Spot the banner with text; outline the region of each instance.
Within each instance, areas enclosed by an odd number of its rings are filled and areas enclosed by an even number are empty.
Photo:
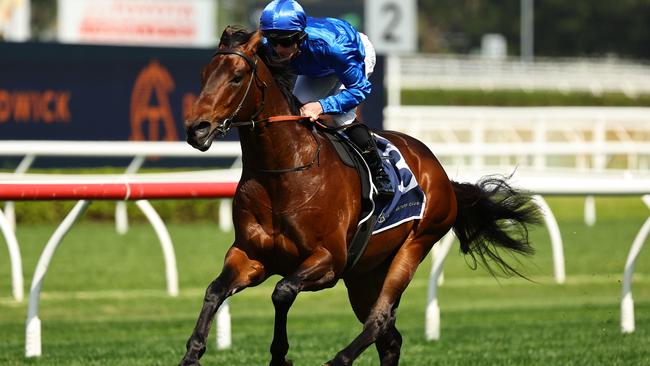
[[[0,43],[0,135],[0,140],[139,140],[162,141],[184,140],[183,117],[188,113],[199,92],[201,71],[214,54],[212,49],[155,48],[21,43]],[[371,80],[375,86],[373,92],[363,109],[364,120],[375,129],[382,126],[383,94],[383,63],[381,58]],[[236,133],[232,133],[228,139],[237,139]]]
[[[216,2],[211,0],[58,0],[58,40],[65,43],[108,44],[124,44],[196,47],[210,46],[215,44]]]

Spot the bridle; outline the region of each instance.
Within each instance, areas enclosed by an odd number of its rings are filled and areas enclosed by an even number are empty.
[[[232,49],[220,49],[214,53],[213,58],[219,55],[236,55],[242,57],[247,63],[251,69],[252,74],[247,85],[243,96],[236,109],[223,122],[221,126],[217,127],[218,134],[225,136],[231,127],[236,127],[250,125],[254,125],[258,122],[263,122],[254,120],[262,113],[265,104],[267,84],[262,80],[260,80],[257,71],[257,64],[258,58],[255,54],[255,60],[241,51]],[[250,121],[234,122],[233,121],[242,108],[249,93],[254,79],[257,80],[262,92],[262,100],[256,112],[251,117]]]
[[[233,49],[220,49],[214,53],[213,58],[219,55],[236,55],[242,57],[247,63],[251,69],[252,75],[247,85],[243,96],[236,109],[223,121],[222,125],[216,128],[217,133],[224,137],[232,127],[251,126],[253,129],[258,123],[271,122],[284,122],[309,120],[309,117],[299,116],[275,116],[259,120],[255,120],[263,111],[265,103],[267,84],[258,77],[257,70],[257,65],[258,57],[256,53],[254,59],[247,55],[241,51]],[[262,99],[257,110],[248,121],[233,121],[242,108],[250,91],[254,79],[257,80],[262,92]],[[283,173],[301,171],[308,169],[319,162],[321,147],[320,141],[314,137],[317,147],[316,152],[312,161],[301,166],[283,169],[275,169],[271,170],[263,169],[259,170],[267,173]]]

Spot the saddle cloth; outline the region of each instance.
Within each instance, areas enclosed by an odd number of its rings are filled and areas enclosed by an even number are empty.
[[[424,210],[426,198],[416,179],[397,148],[387,140],[373,133],[382,158],[382,162],[396,193],[391,201],[375,202],[372,193],[377,191],[372,182],[370,171],[358,150],[354,148],[345,134],[339,131],[326,129],[322,131],[330,141],[345,164],[356,169],[359,175],[361,187],[361,214],[356,231],[348,247],[348,259],[346,271],[351,269],[362,255],[372,234],[378,233],[396,226],[407,221],[421,218]]]
[[[372,234],[376,234],[411,220],[422,218],[426,202],[426,198],[414,175],[404,159],[400,151],[391,143],[386,139],[376,134],[373,134],[381,157],[384,168],[390,178],[395,194],[391,201],[375,201],[375,208],[374,213],[377,217]]]

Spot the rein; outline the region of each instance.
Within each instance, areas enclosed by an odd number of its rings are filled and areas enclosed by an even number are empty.
[[[229,125],[232,127],[238,127],[251,126],[251,128],[255,128],[257,124],[262,123],[288,122],[298,122],[309,119],[309,117],[291,115],[287,115],[283,116],[281,115],[279,116],[275,116],[262,119],[258,120],[251,119],[250,121],[243,121],[233,122]]]

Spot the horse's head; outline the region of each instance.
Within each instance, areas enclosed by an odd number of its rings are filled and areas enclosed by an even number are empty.
[[[259,32],[250,33],[235,27],[229,27],[224,30],[219,47],[209,64],[204,68],[201,78],[201,92],[185,122],[188,143],[201,151],[207,151],[215,137],[225,135],[233,122],[237,120],[251,121],[260,113],[263,106],[263,90],[266,86],[259,78],[257,51],[260,45],[261,37]]]

